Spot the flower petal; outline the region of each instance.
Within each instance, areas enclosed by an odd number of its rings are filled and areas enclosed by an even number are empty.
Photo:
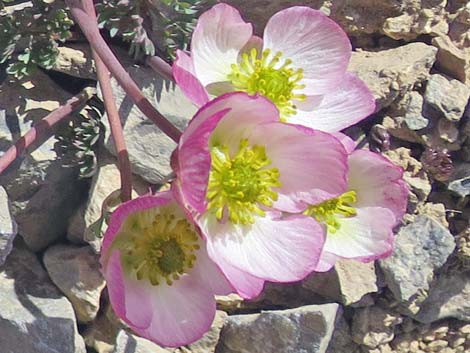
[[[279,169],[281,186],[278,190],[278,201],[274,202],[273,207],[282,211],[295,213],[302,211],[307,207],[307,203],[315,204],[337,196],[346,191],[347,185],[346,177],[347,171],[347,154],[341,143],[331,135],[320,131],[316,131],[300,126],[277,122],[264,124],[255,128],[250,137],[250,142],[266,146],[267,155],[271,160],[273,166]]]
[[[187,276],[175,281],[172,286],[164,285],[153,286],[147,285],[145,292],[142,293],[142,298],[147,298],[150,302],[149,310],[153,313],[152,321],[148,327],[143,329],[134,329],[138,334],[163,346],[172,347],[177,347],[191,343],[199,339],[209,330],[215,315],[216,307],[214,296],[210,289],[202,285],[194,278]]]
[[[350,154],[355,150],[356,146],[356,142],[353,140],[348,136],[347,135],[340,132],[332,133],[332,135],[338,139],[342,144],[346,150],[348,154]]]
[[[322,249],[324,234],[323,228],[312,218],[300,215],[291,216],[280,219],[278,214],[271,212],[266,212],[266,217],[257,217],[252,225],[234,225],[230,222],[220,223],[211,215],[202,217],[199,223],[202,232],[206,234],[208,251],[210,257],[224,270],[223,265],[226,263],[253,276],[269,281],[278,282],[290,282],[300,280],[310,273],[316,266]]]
[[[339,83],[346,70],[351,54],[351,45],[347,36],[337,24],[320,11],[301,6],[296,6],[281,11],[272,16],[265,27],[264,36],[264,49],[268,48],[275,52],[281,51],[284,58],[290,58],[293,62],[293,67],[303,69],[304,78],[301,83],[307,84],[304,94],[321,94],[326,93],[333,87]]]
[[[397,222],[401,220],[406,211],[408,195],[409,191],[403,179],[403,170],[382,156],[373,152],[362,150],[357,150],[352,153],[349,158],[349,188],[356,191],[357,195],[357,207],[382,207],[391,210],[394,214]]]
[[[343,258],[353,258],[357,259],[364,258],[369,260],[387,256],[390,252],[393,246],[393,227],[396,219],[390,210],[378,207],[365,207],[357,209],[357,215],[349,218],[337,218],[341,226],[335,234],[328,233],[324,249],[326,251]]]
[[[201,83],[205,86],[211,83],[227,81],[227,76],[231,71],[231,65],[237,63],[238,55],[240,51],[250,39],[252,35],[252,25],[244,22],[239,13],[235,8],[225,4],[217,4],[200,16],[196,27],[193,33],[191,45],[192,45],[191,52],[197,77]]]
[[[346,73],[343,77],[341,83],[329,92],[324,95],[319,105],[311,110],[298,110],[296,115],[288,118],[289,122],[294,123],[329,132],[336,132],[344,129],[364,119],[374,112],[375,108],[375,100],[372,94],[367,87],[364,82],[351,73]]]
[[[187,97],[196,105],[200,107],[209,101],[208,93],[204,87],[196,77],[193,62],[189,55],[180,50],[177,50],[176,57],[172,67],[172,71],[176,82]]]
[[[231,140],[238,145],[241,135],[252,129],[254,125],[267,121],[278,121],[279,113],[276,107],[266,98],[259,96],[251,96],[240,92],[236,92],[221,96],[213,100],[200,109],[182,135],[178,148],[175,170],[177,177],[176,185],[180,190],[180,198],[185,206],[200,213],[204,212],[206,205],[206,192],[211,163],[209,147],[209,140],[218,139],[225,144],[230,144]]]
[[[334,255],[333,253],[329,252],[324,249],[322,253],[318,264],[316,268],[315,267],[315,272],[326,272],[333,268],[335,264],[338,259],[338,256]]]

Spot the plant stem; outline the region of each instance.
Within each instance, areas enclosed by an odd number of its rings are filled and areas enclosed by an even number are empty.
[[[170,81],[174,82],[175,81],[172,73],[172,69],[170,65],[161,58],[157,56],[148,56],[145,61],[148,66],[152,68],[155,72],[163,78]]]
[[[126,202],[132,198],[132,175],[128,152],[126,146],[124,135],[110,81],[110,73],[106,66],[96,52],[92,48],[92,53],[96,66],[97,76],[103,96],[104,104],[110,126],[112,138],[116,149],[118,161],[118,168],[120,172],[121,186],[121,192],[120,197],[122,202]],[[93,0],[84,0],[83,3],[85,10],[94,21],[96,21],[96,14],[93,2]]]
[[[50,113],[44,118],[38,122],[19,139],[0,157],[0,175],[4,171],[27,149],[34,143],[38,141],[42,141],[51,136],[53,132],[53,127],[59,122],[67,118],[71,118],[72,117],[71,113],[81,109],[84,104],[92,97],[94,89],[85,89],[79,94],[69,99],[66,103]]]
[[[151,120],[166,134],[177,143],[181,135],[181,131],[177,128],[155,109],[149,101],[145,97],[134,81],[122,66],[102,37],[96,22],[87,14],[81,6],[79,0],[66,0],[66,3],[79,26],[92,47],[100,57],[111,73],[142,112]]]

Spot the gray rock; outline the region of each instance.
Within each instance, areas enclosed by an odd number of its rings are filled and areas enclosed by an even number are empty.
[[[354,314],[351,329],[353,340],[357,343],[371,348],[375,348],[381,345],[392,341],[394,337],[394,326],[401,323],[402,319],[399,315],[393,314],[377,306],[373,306],[356,310]]]
[[[34,255],[22,248],[13,250],[0,272],[0,352],[5,353],[86,353],[85,346],[82,338],[78,333],[73,309],[70,303],[57,289],[50,281],[46,273]]]
[[[141,176],[150,183],[158,183],[171,172],[170,162],[170,156],[176,145],[173,141],[157,128],[155,124],[143,115],[113,78],[112,83],[114,94],[124,128],[125,136],[133,172]],[[184,129],[187,123],[197,110],[174,84],[160,79],[151,68],[130,66],[126,69],[149,100],[162,114],[180,129]],[[115,154],[114,148],[109,133],[108,129],[105,143],[108,150]],[[108,119],[103,119],[106,126]]]
[[[93,348],[98,353],[112,353],[116,344],[116,338],[118,334],[122,329],[126,329],[127,327],[117,316],[112,309],[111,305],[107,305],[105,309],[100,311],[96,319],[88,325],[84,333],[85,343],[88,347]]]
[[[78,168],[63,168],[53,148],[56,141],[53,137],[38,146],[34,146],[7,169],[0,177],[0,183],[6,190],[12,204],[12,212],[18,225],[18,232],[33,251],[40,251],[65,234],[69,217],[80,202],[86,188],[86,182],[78,179]],[[46,74],[39,70],[27,82],[5,81],[0,90],[0,111],[5,110],[5,119],[0,119],[0,154],[4,151],[15,141],[29,130],[33,123],[44,117],[51,111],[55,109],[70,96],[53,82]]]
[[[462,198],[464,198],[470,194],[470,163],[464,163],[457,165],[455,170],[450,180],[449,179],[448,190],[452,191],[458,195]]]
[[[352,340],[351,331],[349,326],[345,319],[342,316],[337,322],[329,345],[326,353],[355,353],[359,352],[359,346]]]
[[[448,121],[456,122],[460,121],[465,111],[470,95],[470,88],[463,83],[455,79],[451,79],[439,74],[433,74],[428,81],[424,97],[425,103],[424,107],[426,115],[438,118],[441,116],[445,117]]]
[[[340,313],[338,304],[327,304],[323,305],[311,305],[283,311],[269,311],[258,314],[229,316],[221,334],[221,338],[217,349],[217,353],[264,353],[268,352],[287,353],[325,353],[331,338],[337,317]]]
[[[423,105],[424,100],[422,96],[416,91],[412,91],[405,95],[403,99],[404,116],[404,120],[409,129],[414,130],[420,130],[428,126],[429,120],[422,115]]]
[[[416,85],[426,80],[429,76],[429,70],[433,65],[435,60],[437,49],[426,44],[417,42],[405,45],[392,49],[375,52],[360,51],[352,53],[351,61],[348,70],[354,72],[365,82],[376,98],[377,107],[377,111],[388,106],[396,99],[410,90]]]
[[[10,213],[8,196],[4,188],[0,186],[0,267],[4,263],[7,257],[11,251],[13,245],[13,241],[17,233],[17,226],[15,221]]]
[[[427,290],[436,270],[440,268],[446,261],[448,257],[453,251],[455,247],[455,242],[453,237],[447,229],[433,219],[427,216],[418,216],[414,222],[400,229],[395,241],[395,248],[391,257],[380,261],[380,265],[384,273],[386,283],[398,301],[404,302],[409,300],[423,290]]]
[[[431,288],[428,296],[420,306],[420,310],[414,319],[424,323],[429,323],[446,318],[455,318],[464,321],[470,321],[470,271],[461,273],[445,275],[438,278]]]
[[[52,280],[56,285],[67,297],[73,305],[78,321],[83,323],[91,321],[95,318],[98,311],[101,293],[105,286],[105,282],[100,270],[100,265],[97,255],[87,246],[81,247],[62,245],[58,245],[47,249],[44,255],[44,264]]]
[[[169,353],[175,350],[167,350],[155,344],[150,341],[140,337],[133,335],[126,331],[121,330],[118,335],[116,341],[116,345],[114,349],[113,353]]]
[[[72,44],[68,42],[67,46],[60,46],[58,49],[58,55],[56,60],[53,65],[52,70],[83,79],[96,79],[95,67],[92,58],[90,47],[88,44],[76,43]]]
[[[367,294],[377,292],[378,289],[374,263],[364,263],[352,260],[339,260],[333,269],[327,273],[313,273],[302,282],[303,287],[311,290],[315,293],[319,294],[327,298],[340,302],[346,306],[359,303]]]
[[[459,48],[456,44],[448,35],[441,35],[432,39],[432,44],[439,49],[437,56],[437,64],[440,70],[448,74],[466,84],[470,84],[470,49],[467,47]]]

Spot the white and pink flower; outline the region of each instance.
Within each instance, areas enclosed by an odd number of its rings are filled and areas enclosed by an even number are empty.
[[[379,154],[364,150],[354,150],[355,144],[347,137],[343,135],[342,142],[350,154],[348,160],[348,191],[338,197],[308,207],[304,213],[311,216],[324,224],[327,233],[325,245],[316,271],[321,272],[327,271],[332,268],[339,258],[354,259],[363,262],[368,262],[389,256],[393,249],[393,243],[394,239],[393,228],[400,222],[406,211],[408,193],[408,189],[403,179],[403,170]]]
[[[196,105],[201,106],[208,102],[211,98],[228,92],[241,91],[251,94],[260,94],[270,99],[280,111],[280,120],[330,132],[339,131],[361,120],[371,114],[375,108],[374,98],[364,83],[352,73],[346,72],[351,53],[351,45],[347,36],[337,24],[321,12],[308,7],[296,6],[281,11],[272,16],[265,27],[263,39],[253,35],[252,25],[243,21],[238,11],[226,4],[218,4],[200,16],[192,38],[190,55],[179,50],[173,66],[173,73],[176,81],[183,91]]]
[[[112,214],[109,225],[104,237],[101,255],[101,262],[104,276],[107,282],[111,305],[118,316],[123,320],[139,335],[164,346],[176,347],[194,342],[210,329],[216,310],[214,294],[226,295],[234,290],[215,264],[208,258],[205,245],[191,221],[187,218],[185,213],[174,200],[171,192],[164,192],[153,196],[143,196],[123,204]]]
[[[296,213],[305,210],[308,204],[315,204],[341,195],[346,189],[346,150],[336,138],[324,132],[312,130],[303,126],[279,123],[279,111],[272,102],[261,96],[251,96],[241,92],[227,94],[215,99],[200,109],[183,134],[173,159],[173,164],[177,177],[173,185],[177,197],[193,217],[206,239],[208,253],[211,259],[217,263],[239,294],[246,298],[256,297],[262,289],[264,281],[287,282],[300,280],[316,268],[324,240],[324,230],[314,218],[303,215],[287,215],[283,212]]]

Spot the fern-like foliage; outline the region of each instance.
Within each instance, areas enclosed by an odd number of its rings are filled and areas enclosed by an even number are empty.
[[[0,63],[10,62],[7,69],[8,73],[20,78],[31,74],[39,65],[47,69],[52,67],[58,55],[58,42],[64,41],[71,36],[70,28],[73,22],[64,8],[64,4],[59,1],[49,0],[34,0],[30,2],[26,2],[7,0],[0,0]]]

